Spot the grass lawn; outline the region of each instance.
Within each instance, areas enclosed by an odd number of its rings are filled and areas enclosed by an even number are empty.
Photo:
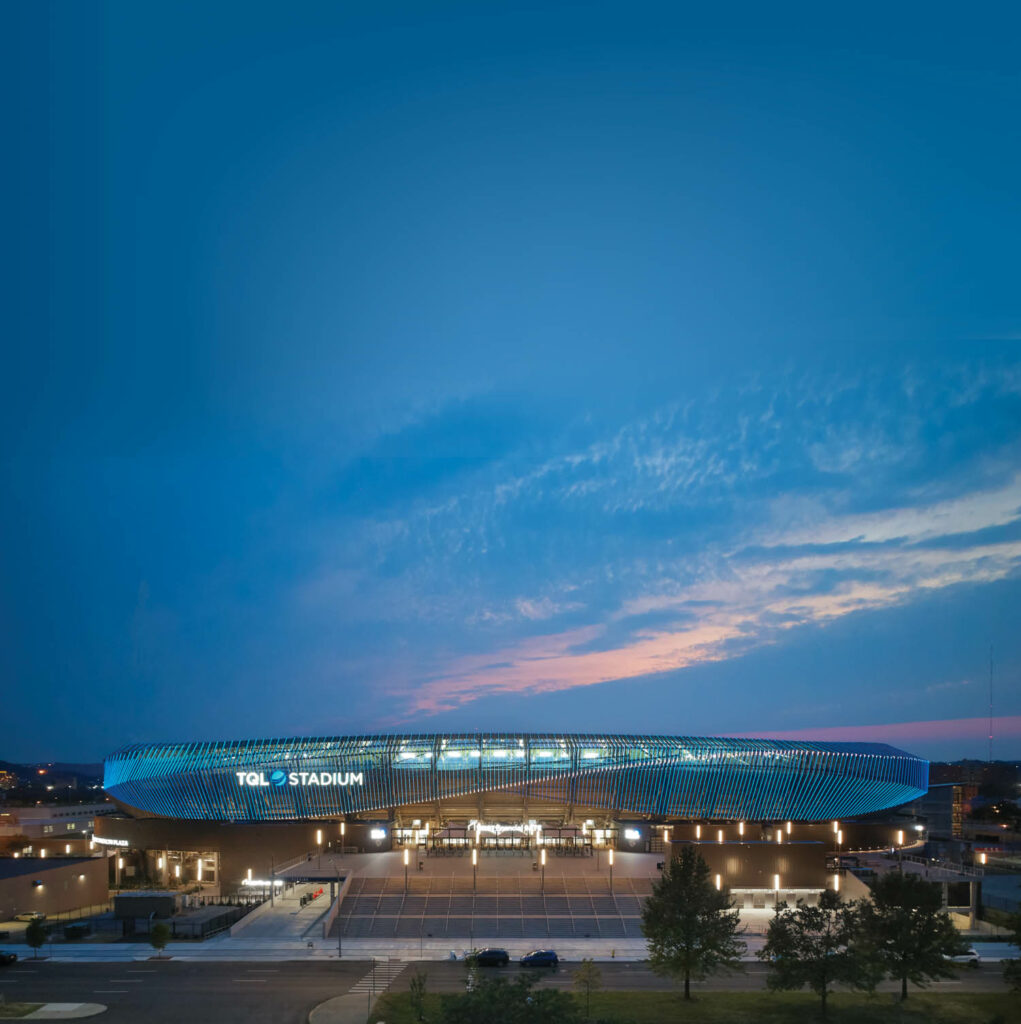
[[[820,1020],[818,997],[804,993],[703,993],[690,1003],[671,993],[653,992],[603,992],[592,996],[592,1018],[628,1024],[779,1024],[814,1024]],[[871,997],[839,993],[830,997],[827,1024],[1004,1024],[1021,1024],[1021,1001],[1010,993],[912,993],[903,1005],[892,993]],[[385,995],[374,1005],[370,1020],[396,1024],[417,1024],[405,992]],[[426,1022],[438,1020],[440,997],[434,994],[427,997]]]
[[[0,1019],[10,1019],[23,1017],[37,1009],[44,1004],[36,1003],[20,1003],[0,1003]]]

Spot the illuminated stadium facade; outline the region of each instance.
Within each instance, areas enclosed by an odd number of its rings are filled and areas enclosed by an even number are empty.
[[[648,871],[687,843],[698,843],[714,872],[728,884],[759,888],[776,879],[811,889],[826,885],[826,861],[842,849],[905,846],[918,841],[917,824],[894,811],[877,818],[876,813],[916,799],[928,789],[928,762],[885,745],[635,735],[472,733],[319,737],[128,746],[106,759],[104,787],[123,813],[98,817],[93,842],[107,848],[116,885],[124,873],[153,885],[215,884],[223,893],[280,878],[280,870],[328,881],[335,878],[334,856],[346,871],[397,848],[406,871],[412,853],[425,882],[432,871],[446,878],[464,864],[470,879],[478,856],[519,855],[526,876],[545,867],[546,857],[591,858],[569,862],[596,886],[600,850],[647,857]]]
[[[427,819],[437,826],[460,811],[473,817],[518,820],[536,813],[566,821],[594,816],[637,817],[653,821],[818,820],[859,816],[914,800],[928,789],[928,762],[885,745],[628,735],[480,734],[382,735],[129,746],[106,759],[104,788],[131,816],[234,823],[317,821],[347,818]]]

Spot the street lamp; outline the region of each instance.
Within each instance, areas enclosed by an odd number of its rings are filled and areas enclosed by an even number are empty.
[[[614,854],[614,850],[611,846],[609,850],[609,886],[611,895],[613,891],[613,876]]]
[[[342,959],[342,929],[343,925],[339,915],[339,904],[341,893],[341,877],[339,868],[334,859],[334,866],[337,877],[337,891],[338,911],[334,919],[337,927],[338,937],[338,959]]]
[[[408,879],[409,859],[410,851],[406,846],[403,852],[404,873],[405,879],[404,891],[406,896],[408,892]]]
[[[546,849],[544,846],[540,852],[541,876],[541,892],[544,893],[544,881],[546,861]]]
[[[477,857],[478,853],[477,848],[472,848],[472,855],[473,877],[473,893],[477,893]]]
[[[341,846],[341,852],[342,858],[345,854],[345,844],[346,826],[346,822],[342,821],[340,824]]]

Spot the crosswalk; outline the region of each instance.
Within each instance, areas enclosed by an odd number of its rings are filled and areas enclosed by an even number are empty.
[[[380,993],[385,991],[407,966],[406,961],[395,959],[375,962],[373,968],[350,989],[351,994]]]

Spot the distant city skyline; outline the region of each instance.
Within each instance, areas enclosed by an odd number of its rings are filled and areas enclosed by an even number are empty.
[[[383,10],[328,4],[162,5],[17,6],[14,308],[0,403],[0,617],[7,760],[93,761],[129,742],[394,731],[509,730],[876,739],[933,759],[987,756],[991,651],[995,758],[1021,757],[1021,294],[1016,282],[1021,140],[1009,130],[1021,101],[1013,33],[972,14],[862,8],[850,24],[843,12],[634,7],[398,5]]]

